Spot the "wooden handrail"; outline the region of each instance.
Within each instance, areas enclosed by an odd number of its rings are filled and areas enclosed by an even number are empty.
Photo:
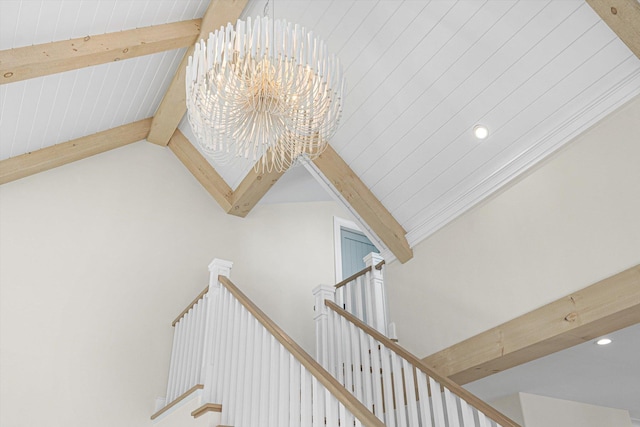
[[[345,279],[334,286],[337,289],[344,286],[350,282],[372,270],[373,270],[374,267],[376,270],[381,270],[383,265],[385,264],[385,260],[382,260],[372,268],[372,267],[366,267],[362,270]]]
[[[221,275],[217,277],[221,284],[256,318],[294,357],[332,394],[365,426],[372,427],[384,427],[384,424],[372,413],[354,396],[347,390],[327,371],[319,364],[307,353],[274,322],[238,289],[227,277]]]
[[[367,325],[351,314],[341,308],[335,303],[325,299],[325,305],[332,310],[352,323],[403,358],[420,370],[444,386],[471,405],[482,412],[488,417],[503,427],[522,427],[518,424],[504,415],[476,396],[446,377],[441,375],[436,372],[417,357],[373,328]]]
[[[336,290],[337,289],[343,286],[344,286],[357,278],[363,275],[364,275],[371,270],[371,267],[367,267],[362,270],[358,272],[347,278],[335,285]]]
[[[189,310],[195,306],[199,300],[203,298],[204,296],[208,291],[209,287],[208,286],[202,291],[201,291],[199,295],[188,305],[172,323],[172,327],[173,327],[187,314]]]
[[[176,405],[190,395],[195,392],[204,388],[203,384],[197,384],[191,388],[164,407],[157,412],[152,415],[150,419],[153,420],[157,418],[164,413]]]

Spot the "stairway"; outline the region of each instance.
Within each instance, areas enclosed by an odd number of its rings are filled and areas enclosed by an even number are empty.
[[[229,278],[232,263],[215,259],[209,267],[211,275],[210,284],[173,323],[175,329],[166,401],[152,417],[160,426],[186,425],[185,415],[200,425],[210,427],[225,425],[237,427],[276,426],[342,427],[346,426],[391,427],[518,427],[520,426],[456,384],[432,371],[417,358],[358,317],[327,298],[322,305],[323,336],[319,341],[323,347],[320,363],[305,352],[234,285]]]

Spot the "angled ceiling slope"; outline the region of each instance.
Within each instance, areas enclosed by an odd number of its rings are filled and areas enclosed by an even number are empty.
[[[342,60],[350,87],[341,125],[325,158],[309,166],[363,222],[372,234],[402,262],[411,258],[411,247],[627,101],[640,93],[640,61],[638,57],[640,10],[637,0],[569,0],[561,2],[401,1],[382,0],[378,2],[278,0],[275,15],[315,29]],[[118,146],[114,144],[95,145],[93,141],[120,138],[122,145],[149,128],[148,140],[163,145],[168,144],[226,211],[244,216],[280,177],[252,173],[249,165],[219,166],[208,163],[188,141],[190,136],[184,121],[183,67],[186,50],[200,33],[205,33],[229,21],[262,13],[264,2],[240,0],[218,1],[121,1],[105,0],[79,3],[71,0],[25,1],[1,2],[0,75],[0,84],[0,174],[3,183],[9,175],[25,176],[25,155],[40,164],[27,172],[32,173]],[[490,137],[480,144],[472,138],[471,129],[479,122],[489,126]],[[121,137],[123,128],[136,130],[127,137]]]

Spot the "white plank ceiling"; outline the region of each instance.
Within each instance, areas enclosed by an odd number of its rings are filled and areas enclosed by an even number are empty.
[[[583,0],[433,0],[275,0],[275,15],[309,27],[326,40],[331,52],[337,53],[346,71],[348,89],[341,126],[331,144],[408,232],[409,244],[417,243],[640,92],[640,62]],[[183,53],[175,51],[0,86],[0,160],[140,119],[152,116]],[[0,49],[201,17],[207,1],[107,0],[75,1],[0,1]],[[249,166],[240,163],[216,167],[233,188],[238,184]],[[491,134],[483,143],[474,139],[471,130],[478,122],[487,125]],[[251,1],[242,16],[261,15],[266,1]],[[186,121],[180,126],[190,138]]]

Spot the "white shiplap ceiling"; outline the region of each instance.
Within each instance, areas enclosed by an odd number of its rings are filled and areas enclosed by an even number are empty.
[[[460,0],[358,0],[275,0],[275,15],[312,28],[340,58],[346,72],[348,88],[342,124],[331,144],[407,231],[410,245],[417,243],[629,99],[640,94],[640,62],[583,0]],[[0,160],[152,116],[184,52],[177,50],[0,86]],[[201,17],[208,1],[106,0],[65,1],[1,0],[0,5],[0,50]],[[234,189],[250,166],[241,162],[215,167]],[[489,139],[478,143],[470,131],[477,122],[490,127]],[[266,1],[251,1],[242,16],[261,15]],[[184,119],[181,128],[189,138],[188,124]]]

